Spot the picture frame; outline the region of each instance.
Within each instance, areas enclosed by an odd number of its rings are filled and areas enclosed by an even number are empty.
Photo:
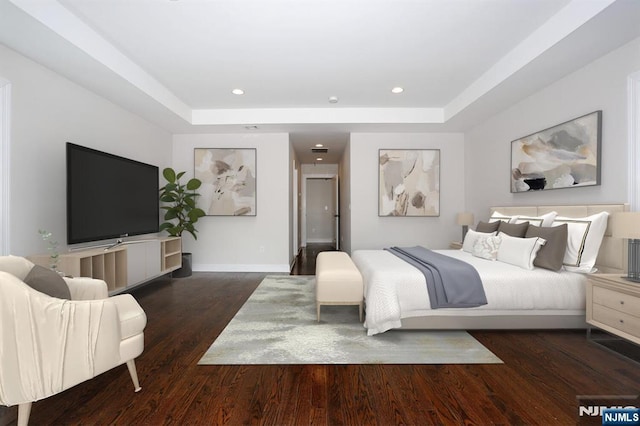
[[[378,216],[427,217],[436,217],[440,215],[440,149],[380,149],[378,158],[379,166],[379,195]]]
[[[602,111],[598,110],[521,138],[511,141],[511,171],[510,186],[513,193],[592,186],[601,185],[601,149],[602,127]]]
[[[256,169],[256,148],[194,148],[194,176],[202,181],[202,185],[198,191],[200,195],[197,199],[197,205],[209,216],[256,216],[256,196],[257,192]]]

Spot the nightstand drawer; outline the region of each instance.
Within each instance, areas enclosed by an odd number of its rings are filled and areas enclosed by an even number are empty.
[[[596,286],[593,286],[593,303],[607,307],[617,311],[623,312],[632,315],[636,315],[640,314],[640,298],[619,292]]]
[[[593,320],[609,326],[621,331],[640,338],[640,318],[628,314],[623,312],[600,305],[594,303],[593,308]]]

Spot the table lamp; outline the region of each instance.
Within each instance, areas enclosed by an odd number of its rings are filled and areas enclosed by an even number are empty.
[[[627,280],[640,283],[640,212],[623,212],[612,215],[611,231],[614,238],[619,238],[628,239],[628,273],[626,277]]]
[[[464,239],[468,230],[468,226],[472,225],[474,222],[474,216],[472,213],[466,212],[462,212],[464,213],[459,213],[457,214],[457,218],[456,220],[457,224],[462,226],[462,240],[460,241],[464,241]]]

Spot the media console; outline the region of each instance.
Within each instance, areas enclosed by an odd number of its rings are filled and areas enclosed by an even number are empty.
[[[58,269],[67,275],[89,277],[105,280],[110,294],[115,294],[139,285],[180,268],[182,263],[181,241],[180,237],[161,237],[159,238],[149,239],[127,242],[108,249],[100,248],[93,248],[65,253],[59,255]],[[50,261],[50,255],[35,255],[28,258],[33,262],[48,268]]]

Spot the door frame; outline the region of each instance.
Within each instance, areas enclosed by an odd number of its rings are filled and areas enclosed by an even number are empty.
[[[0,76],[0,182],[0,255],[8,255],[10,252],[10,202],[10,143],[11,103],[11,83]]]
[[[336,186],[338,181],[338,173],[325,173],[321,174],[303,174],[302,179],[301,206],[301,223],[300,230],[301,234],[300,247],[307,247],[307,233],[306,229],[307,225],[306,215],[307,211],[306,203],[307,187],[307,179],[330,179],[336,178]],[[339,211],[339,205],[334,206],[336,211]],[[338,235],[335,235],[336,239],[336,245],[339,238]],[[335,201],[339,201],[339,199]]]

